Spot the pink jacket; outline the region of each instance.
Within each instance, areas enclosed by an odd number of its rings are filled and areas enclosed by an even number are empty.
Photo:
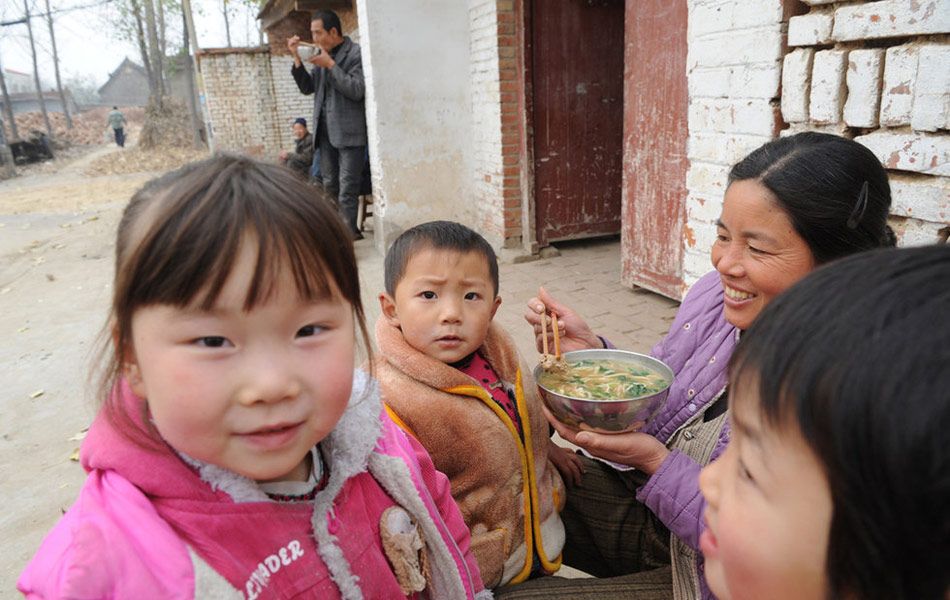
[[[477,566],[469,550],[469,533],[450,494],[448,482],[418,443],[404,435],[382,409],[376,382],[357,370],[350,405],[335,429],[321,444],[331,474],[327,485],[312,502],[284,503],[271,502],[253,481],[224,469],[179,455],[166,445],[148,440],[139,421],[130,438],[101,413],[83,443],[82,464],[89,474],[78,499],[44,541],[18,581],[18,589],[29,598],[392,598],[405,596],[381,547],[380,514],[395,503],[409,512],[423,534],[431,575],[425,594],[432,598],[492,598],[482,586]],[[117,391],[134,416],[142,403],[122,382]]]

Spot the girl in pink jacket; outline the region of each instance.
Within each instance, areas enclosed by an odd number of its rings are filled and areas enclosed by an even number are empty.
[[[107,399],[82,445],[81,460],[89,475],[77,501],[45,540],[17,584],[29,598],[489,598],[469,549],[469,535],[443,476],[419,444],[405,436],[384,413],[375,380],[354,368],[357,325],[363,346],[369,351],[355,258],[349,235],[332,208],[286,170],[242,157],[218,156],[150,182],[131,199],[119,225],[110,336],[112,355],[103,384]]]

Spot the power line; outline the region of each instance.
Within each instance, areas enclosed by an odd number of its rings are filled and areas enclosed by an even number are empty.
[[[50,15],[52,15],[90,8],[93,8],[113,3],[116,0],[100,0],[99,2],[92,4],[52,10],[48,12],[31,13],[29,18],[37,18],[41,17],[45,18]],[[27,19],[24,17],[16,20],[0,22],[0,26],[9,26],[21,24],[25,24]]]

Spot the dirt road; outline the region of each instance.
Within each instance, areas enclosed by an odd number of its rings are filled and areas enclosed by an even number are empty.
[[[33,168],[39,172],[0,182],[0,444],[0,536],[4,541],[0,573],[0,598],[16,598],[15,581],[43,537],[75,499],[85,475],[73,457],[80,444],[78,437],[90,422],[95,410],[87,403],[89,368],[109,302],[114,230],[121,209],[135,190],[156,173],[143,173],[89,177],[84,171],[96,160],[119,160],[123,155],[113,146],[104,146],[78,159]]]
[[[156,173],[89,177],[87,167],[109,161],[116,148],[110,146],[69,164],[39,168],[41,173],[0,183],[0,475],[0,538],[5,541],[0,557],[0,599],[16,598],[15,580],[44,537],[75,499],[85,475],[73,457],[79,447],[81,434],[91,421],[96,409],[88,401],[97,397],[87,380],[109,303],[113,263],[115,225],[123,206],[135,190]],[[620,242],[616,239],[563,245],[560,257],[503,265],[500,294],[505,299],[496,319],[514,335],[523,357],[535,355],[534,341],[522,317],[524,302],[535,294],[540,283],[569,306],[584,306],[589,325],[621,347],[645,353],[668,329],[679,304],[643,290],[631,290],[620,283]],[[355,244],[367,321],[372,327],[380,313],[376,296],[383,288],[383,262],[370,235]]]

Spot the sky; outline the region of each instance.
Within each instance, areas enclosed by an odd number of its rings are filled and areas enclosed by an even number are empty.
[[[61,76],[64,82],[76,77],[91,81],[97,88],[106,82],[109,76],[126,57],[141,65],[141,56],[136,44],[122,40],[109,23],[108,16],[114,10],[111,5],[112,0],[49,0],[54,19],[53,23]],[[34,74],[26,24],[0,26],[0,65],[5,69]],[[221,11],[222,0],[192,0],[198,44],[202,49],[227,46],[224,20]],[[31,15],[43,14],[30,20],[37,49],[38,69],[45,90],[56,85],[48,23],[45,17],[46,0],[27,0]],[[233,0],[229,4],[232,16],[230,27],[232,46],[256,46],[259,42],[255,9],[248,9]],[[0,0],[0,22],[19,21],[24,15],[24,0]],[[170,52],[181,45],[181,14],[166,14]]]

